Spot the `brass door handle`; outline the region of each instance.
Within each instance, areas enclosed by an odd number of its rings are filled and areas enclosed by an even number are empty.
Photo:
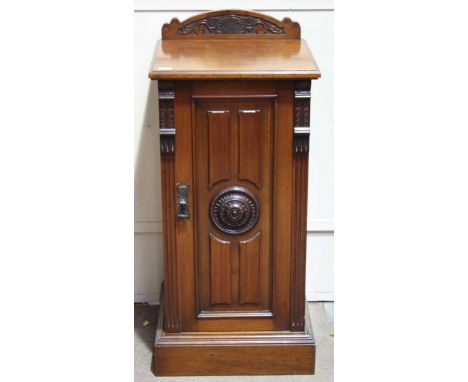
[[[189,187],[190,187],[188,183],[177,183],[176,187],[177,189],[178,197],[177,219],[188,219],[190,215],[189,214]]]

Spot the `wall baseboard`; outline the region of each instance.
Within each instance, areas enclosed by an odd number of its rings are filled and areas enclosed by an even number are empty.
[[[332,219],[311,219],[307,221],[307,232],[334,232],[334,223]]]
[[[308,291],[307,290],[306,295],[308,301],[334,301],[334,292],[332,291],[320,292]]]
[[[159,305],[159,301],[160,295],[159,297],[159,292],[154,292],[156,293],[144,294],[134,293],[134,303],[148,303],[152,305]]]

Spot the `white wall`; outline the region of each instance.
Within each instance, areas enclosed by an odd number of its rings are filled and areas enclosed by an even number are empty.
[[[161,26],[172,18],[177,17],[182,20],[202,11],[232,7],[232,3],[221,1],[199,1],[195,3],[187,1],[165,2],[150,0],[135,0],[135,188],[135,238],[134,242],[135,302],[158,301],[163,272],[162,261],[161,204],[157,97],[157,89],[147,76],[156,41],[160,38]],[[236,8],[259,10],[279,19],[289,17],[301,24],[302,36],[308,43],[322,72],[322,78],[312,83],[312,101],[310,151],[308,216],[307,263],[306,294],[309,300],[333,300],[333,89],[333,2],[329,0],[295,1],[235,1]]]

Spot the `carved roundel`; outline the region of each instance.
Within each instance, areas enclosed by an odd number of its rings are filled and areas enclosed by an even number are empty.
[[[254,194],[244,187],[228,187],[219,191],[212,200],[210,208],[210,215],[213,223],[221,232],[231,235],[238,235],[246,232],[253,228],[259,219],[260,209],[259,204]]]

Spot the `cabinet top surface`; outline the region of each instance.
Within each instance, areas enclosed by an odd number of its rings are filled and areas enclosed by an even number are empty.
[[[198,14],[181,22],[176,18],[163,25],[161,33],[163,39],[158,42],[149,74],[150,79],[296,79],[315,79],[320,77],[320,72],[306,42],[300,38],[300,25],[287,17],[280,21],[266,14],[245,10],[222,10]]]
[[[212,79],[233,78],[256,79],[260,78],[281,79],[291,79],[295,78],[316,79],[320,77],[320,72],[310,51],[305,41],[301,39],[274,39],[252,40],[241,39],[217,40],[159,40],[149,74],[150,79]]]

